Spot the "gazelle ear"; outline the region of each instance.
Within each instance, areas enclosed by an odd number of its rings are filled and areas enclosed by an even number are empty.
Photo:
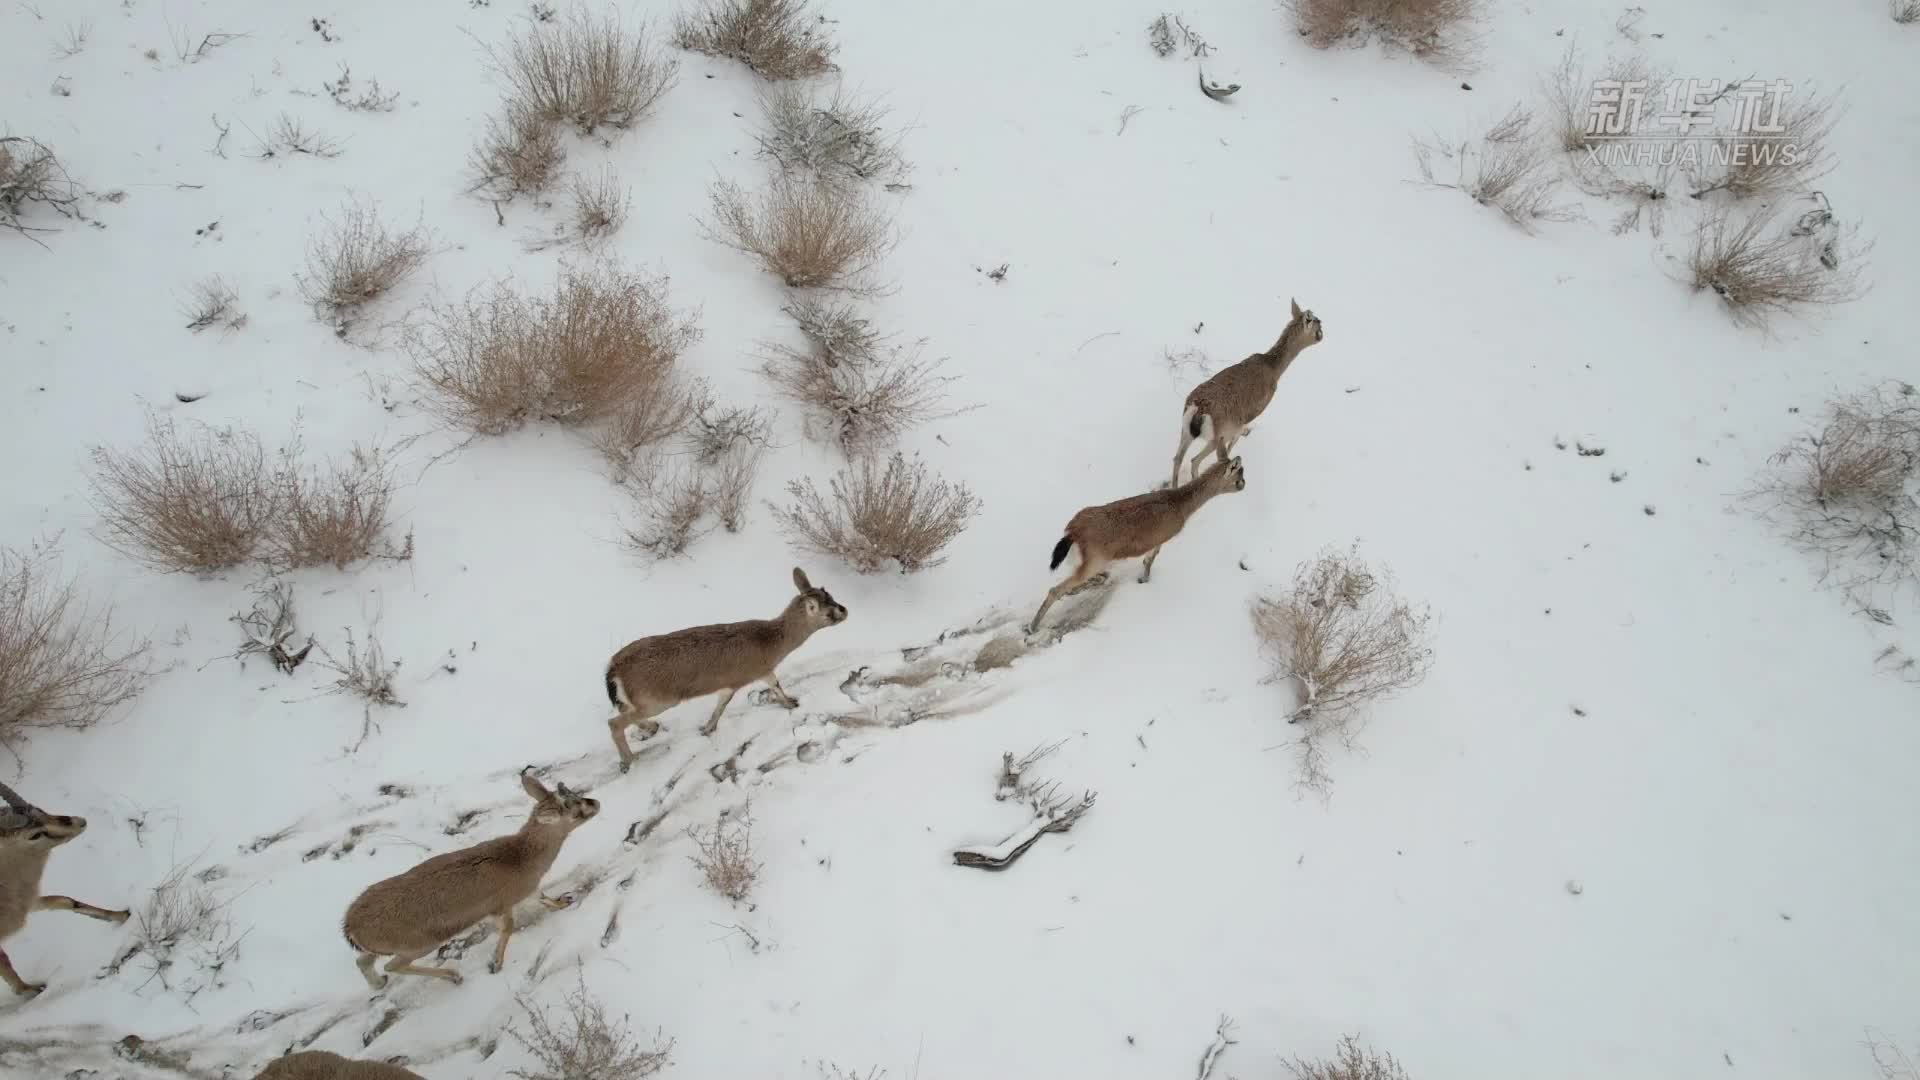
[[[522,771],[520,779],[524,790],[529,796],[537,801],[544,801],[551,797],[547,789],[531,773],[531,765],[526,770]]]
[[[801,568],[797,567],[793,567],[793,582],[798,592],[805,593],[811,590],[811,586],[808,578]]]
[[[1303,314],[1295,299],[1290,298],[1291,312],[1293,318],[1297,319]]]

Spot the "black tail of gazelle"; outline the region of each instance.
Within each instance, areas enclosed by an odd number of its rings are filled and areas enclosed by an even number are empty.
[[[1065,560],[1073,545],[1073,539],[1069,536],[1063,536],[1053,549],[1051,557],[1050,570],[1058,569]]]
[[[617,679],[610,670],[605,676],[605,687],[610,703],[617,708],[623,707],[621,688]]]

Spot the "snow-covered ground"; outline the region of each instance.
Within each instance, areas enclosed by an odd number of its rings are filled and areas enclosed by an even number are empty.
[[[691,52],[654,115],[610,144],[570,139],[572,167],[615,166],[634,203],[610,250],[632,268],[665,272],[704,332],[687,357],[725,399],[784,410],[746,529],[704,537],[686,559],[646,566],[616,544],[625,502],[582,440],[542,426],[462,448],[418,406],[401,349],[339,341],[295,290],[309,238],[355,193],[435,232],[436,252],[375,314],[382,319],[502,275],[544,289],[566,252],[521,247],[553,213],[466,196],[468,151],[500,99],[479,50],[527,19],[522,4],[41,0],[0,10],[5,133],[43,138],[92,191],[126,193],[40,241],[0,231],[0,545],[63,535],[64,564],[169,666],[110,725],[34,737],[9,784],[92,827],[50,860],[44,890],[134,908],[172,871],[213,868],[233,950],[214,971],[201,950],[105,972],[134,929],[42,913],[4,947],[42,997],[0,1004],[0,1071],[11,1077],[169,1075],[109,1051],[128,1034],[197,1075],[247,1077],[293,1043],[409,1062],[430,1080],[506,1076],[528,1058],[502,1030],[583,980],[638,1029],[674,1040],[668,1077],[816,1077],[822,1063],[913,1078],[1192,1076],[1222,1014],[1234,1023],[1215,1075],[1256,1079],[1355,1032],[1420,1077],[1871,1077],[1867,1030],[1920,1043],[1920,835],[1914,831],[1920,696],[1874,660],[1889,644],[1920,653],[1908,603],[1883,627],[1817,582],[1819,567],[1733,501],[1833,393],[1919,371],[1911,299],[1920,288],[1918,37],[1875,1],[1702,0],[1649,6],[1627,39],[1617,4],[1495,0],[1479,68],[1464,77],[1376,49],[1313,51],[1274,4],[1198,0],[1177,11],[1212,44],[1206,78],[1243,87],[1223,104],[1197,92],[1194,61],[1147,48],[1151,4],[834,1],[824,7],[847,85],[886,97],[913,167],[873,319],[945,358],[959,415],[910,432],[902,444],[982,497],[982,514],[933,570],[868,576],[787,548],[763,501],[840,465],[752,371],[755,342],[792,336],[777,280],[699,230],[716,177],[760,185],[753,73]],[[1592,54],[1638,48],[1679,77],[1780,79],[1846,91],[1826,195],[1875,242],[1866,297],[1763,337],[1678,278],[1697,206],[1680,191],[1663,237],[1609,231],[1613,207],[1527,233],[1457,192],[1418,185],[1410,138],[1474,130],[1535,90],[1575,34]],[[89,448],[137,444],[147,408],[283,440],[296,422],[310,452],[404,442],[398,509],[412,561],[292,574],[302,626],[334,652],[371,630],[400,667],[400,698],[356,752],[363,709],[312,662],[290,676],[231,658],[256,571],[205,579],[146,571],[93,539]],[[966,668],[981,643],[1018,631],[1051,583],[1046,556],[1072,512],[1163,481],[1195,369],[1166,355],[1199,348],[1215,368],[1272,343],[1293,297],[1326,324],[1241,449],[1249,485],[1206,506],[1139,587],[1129,564],[1093,624],[987,672]],[[1247,607],[1324,547],[1355,541],[1435,616],[1431,676],[1378,708],[1324,800],[1296,788],[1290,691],[1267,676]],[[338,927],[356,892],[430,854],[516,827],[528,805],[514,774],[530,763],[602,800],[544,886],[580,896],[572,909],[527,916],[500,975],[485,972],[488,939],[454,960],[466,983],[404,978],[370,996]],[[851,610],[782,667],[798,712],[738,696],[711,741],[696,734],[711,701],[682,705],[630,774],[615,771],[601,669],[625,641],[686,625],[777,614],[797,563]],[[955,848],[1000,843],[1029,819],[993,793],[1002,753],[1059,742],[1034,773],[1098,804],[999,874],[953,865]],[[744,905],[705,888],[686,832],[750,802],[761,879]],[[249,323],[231,335],[182,329],[181,293],[213,272],[235,285]],[[253,161],[247,151],[283,111],[341,141],[338,158]],[[400,95],[393,112],[348,112],[320,89],[343,68]],[[242,34],[189,63],[175,57],[213,31]],[[68,25],[91,28],[83,52],[55,55]],[[918,687],[879,678],[918,665]]]

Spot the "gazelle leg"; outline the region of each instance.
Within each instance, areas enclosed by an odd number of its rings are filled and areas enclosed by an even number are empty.
[[[784,690],[779,681],[777,675],[770,673],[765,681],[773,691],[777,698],[783,706],[790,709],[798,707],[799,702]]]
[[[497,973],[502,971],[508,942],[515,928],[511,908],[498,913],[499,935],[492,961],[489,967],[490,972]]]
[[[45,989],[45,984],[27,984],[18,974],[4,951],[0,949],[0,977],[17,995],[30,997],[38,994]]]
[[[458,985],[464,981],[459,972],[451,969],[418,966],[415,962],[425,955],[424,952],[410,956],[394,955],[384,968],[388,974],[413,974],[442,979]]]
[[[387,980],[385,976],[377,975],[373,969],[379,958],[377,954],[362,952],[356,956],[356,965],[363,977],[372,989],[377,991],[385,987]]]
[[[1106,559],[1097,560],[1086,553],[1083,548],[1082,558],[1078,568],[1067,578],[1056,585],[1050,590],[1027,629],[1028,634],[1036,632],[1042,620],[1055,601],[1090,578],[1105,565]]]
[[[713,735],[724,711],[737,692],[738,687],[727,689],[722,695],[708,721],[701,729],[701,734],[708,736]]]
[[[624,731],[630,726],[642,729],[642,738],[650,738],[659,733],[660,725],[650,717],[664,710],[660,706],[641,705],[623,709],[608,721],[609,730],[621,760],[620,768],[623,773],[628,771],[636,757],[629,744]]]
[[[1162,547],[1157,546],[1146,555],[1142,572],[1138,580],[1143,585],[1149,581],[1153,564]]]
[[[1205,458],[1210,450],[1218,452],[1221,442],[1217,435],[1203,445],[1190,461],[1189,480],[1197,478],[1201,470],[1200,462]]]
[[[1177,486],[1179,482],[1179,475],[1181,466],[1185,459],[1188,450],[1196,438],[1190,431],[1189,425],[1183,421],[1179,445],[1173,459],[1173,471],[1170,486]]]
[[[126,910],[110,910],[85,903],[63,895],[40,896],[35,906],[35,911],[65,910],[99,920],[122,924],[130,918],[130,912]]]

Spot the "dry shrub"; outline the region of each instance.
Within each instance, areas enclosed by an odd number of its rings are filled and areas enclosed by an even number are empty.
[[[1920,22],[1920,0],[1889,0],[1889,6],[1890,14],[1894,21],[1901,24],[1911,24]]]
[[[1738,132],[1720,137],[1717,164],[1723,165],[1714,175],[1701,178],[1693,193],[1695,199],[1720,190],[1737,199],[1780,196],[1803,191],[1834,168],[1836,162],[1826,142],[1842,113],[1835,98],[1815,93],[1784,106],[1778,121],[1783,131],[1766,133]]]
[[[635,552],[656,559],[671,559],[685,554],[702,533],[699,528],[708,511],[712,492],[700,470],[657,451],[636,459],[623,478],[636,519],[624,529],[626,545]]]
[[[695,315],[678,313],[667,304],[667,279],[629,272],[609,263],[589,268],[568,267],[551,297],[527,297],[503,281],[478,288],[461,303],[431,303],[426,318],[406,338],[418,375],[438,414],[480,434],[502,434],[537,419],[576,427],[631,416],[636,406],[659,401],[676,374],[680,352],[699,336]]]
[[[555,225],[551,233],[533,237],[526,244],[529,250],[542,250],[563,245],[576,245],[595,250],[625,223],[631,200],[630,191],[623,187],[611,166],[604,166],[596,176],[590,178],[582,174],[575,174],[570,182],[574,205],[573,212],[568,220]]]
[[[1517,104],[1478,139],[1462,140],[1456,144],[1415,142],[1415,155],[1423,183],[1462,191],[1481,205],[1493,207],[1522,229],[1531,232],[1536,222],[1576,220],[1580,213],[1576,204],[1556,202],[1563,180],[1535,128],[1532,112]],[[1457,178],[1451,182],[1435,180],[1432,155],[1457,162]]]
[[[321,132],[307,128],[304,122],[286,113],[281,113],[269,130],[265,138],[255,135],[256,146],[251,155],[260,160],[270,160],[285,156],[302,155],[325,159],[338,157],[342,151],[339,142]]]
[[[571,124],[583,134],[591,134],[601,126],[624,130],[641,120],[676,81],[679,62],[652,46],[645,25],[629,33],[614,12],[597,18],[578,4],[561,20],[534,21],[524,36],[512,35],[503,52],[487,48],[490,66],[508,85],[509,108],[551,122]]]
[[[624,477],[633,472],[643,456],[687,430],[693,418],[711,406],[711,394],[705,379],[683,378],[676,373],[668,373],[647,383],[603,424],[595,432],[594,443],[614,469],[617,477]]]
[[[1853,242],[1854,229],[1837,225],[1826,210],[1811,211],[1792,227],[1773,228],[1780,209],[1777,204],[1755,210],[1738,219],[1727,207],[1711,207],[1702,218],[1685,261],[1690,283],[1695,290],[1710,289],[1721,298],[1734,319],[1743,325],[1766,327],[1774,316],[1848,302],[1864,294],[1860,282],[1860,258],[1866,251]]]
[[[808,0],[709,0],[701,11],[681,15],[676,23],[674,42],[678,47],[709,55],[737,59],[762,78],[774,81],[804,78],[836,70],[832,58],[836,48],[822,28],[823,19],[808,12]]]
[[[782,169],[826,180],[865,180],[902,177],[907,169],[900,152],[901,137],[884,130],[888,111],[880,102],[858,100],[839,87],[823,101],[801,83],[781,82],[761,90],[760,97],[764,120],[758,139],[761,153],[777,162]]]
[[[96,447],[91,453],[96,467],[91,479],[95,506],[101,517],[102,541],[112,548],[157,569],[210,573],[248,561],[276,524],[282,505],[280,484],[257,435],[199,425],[196,435],[181,435],[172,419],[149,414],[147,444],[131,451]]]
[[[688,834],[698,849],[690,859],[702,873],[708,885],[721,895],[735,902],[744,901],[756,883],[763,864],[753,858],[750,809],[750,802],[735,815],[722,814],[713,828],[689,827]]]
[[[861,320],[856,328],[844,322],[837,325],[830,321],[816,326],[834,336],[821,338],[808,334],[808,347],[798,349],[782,344],[763,344],[762,374],[785,396],[809,410],[808,434],[834,443],[851,459],[888,447],[907,430],[939,415],[951,377],[936,375],[940,363],[920,360],[918,343],[911,349],[892,347]],[[802,321],[803,334],[809,323]]]
[[[25,224],[24,217],[38,204],[69,218],[77,217],[80,190],[50,147],[36,139],[18,136],[0,136],[0,225],[32,238],[32,233],[52,230]]]
[[[1324,49],[1343,42],[1358,46],[1377,39],[1390,48],[1402,49],[1445,68],[1458,68],[1471,60],[1480,43],[1473,27],[1483,16],[1482,0],[1285,0],[1299,33],[1315,48]]]
[[[531,1069],[513,1069],[509,1074],[524,1080],[634,1080],[657,1073],[669,1063],[673,1041],[656,1038],[652,1047],[644,1047],[631,1033],[626,1019],[611,1021],[604,1003],[589,992],[582,976],[577,974],[577,986],[566,997],[557,1019],[522,997],[518,1002],[527,1015],[527,1034],[509,1026],[509,1033],[529,1051],[536,1063]]]
[[[1311,1061],[1297,1057],[1283,1064],[1297,1080],[1408,1080],[1408,1073],[1393,1056],[1362,1048],[1356,1036],[1343,1036],[1336,1058]]]
[[[652,558],[671,558],[684,554],[702,533],[700,526],[711,510],[728,532],[738,532],[745,524],[747,505],[759,466],[770,443],[773,418],[756,407],[717,407],[701,382],[677,431],[687,445],[685,455],[671,455],[660,447],[667,434],[618,455],[602,444],[628,493],[638,519],[624,530],[627,547]]]
[[[1571,170],[1576,184],[1587,194],[1599,197],[1624,199],[1629,205],[1615,219],[1612,230],[1615,235],[1637,230],[1644,220],[1655,239],[1662,236],[1673,182],[1680,168],[1676,158],[1661,159],[1656,156],[1652,160],[1620,163],[1596,157],[1571,161]]]
[[[830,482],[830,497],[819,492],[811,479],[789,482],[788,491],[795,501],[787,507],[774,509],[776,520],[792,542],[802,548],[844,560],[860,574],[876,573],[893,562],[903,574],[937,566],[945,560],[938,553],[965,530],[981,506],[970,487],[929,474],[925,465],[917,460],[911,464],[896,451],[881,470],[870,457],[840,471]]]
[[[199,993],[226,987],[225,970],[236,958],[245,933],[235,936],[230,915],[231,900],[209,884],[214,878],[206,871],[191,875],[188,863],[174,866],[142,904],[132,910],[130,941],[109,963],[103,975],[116,975],[137,958],[151,972],[147,979],[191,1002]]]
[[[201,280],[193,286],[188,301],[181,306],[181,313],[189,319],[185,326],[196,333],[214,325],[221,325],[231,332],[245,325],[248,317],[237,309],[238,295],[217,273]]]
[[[1540,79],[1540,90],[1549,111],[1551,139],[1567,153],[1580,153],[1601,141],[1592,127],[1592,106],[1596,80],[1655,86],[1665,81],[1665,72],[1657,71],[1643,56],[1610,57],[1595,71],[1582,62],[1577,38],[1570,41],[1559,64],[1550,76]]]
[[[332,462],[322,471],[298,462],[298,442],[284,452],[285,463],[279,476],[279,513],[266,539],[267,563],[279,569],[295,569],[328,564],[342,571],[352,564],[373,556],[385,535],[394,483],[392,472],[379,451],[354,447],[347,463]]]
[[[511,98],[506,103],[503,115],[490,118],[482,138],[470,156],[470,169],[475,181],[470,190],[488,189],[497,197],[509,200],[519,194],[535,194],[545,191],[557,177],[565,156],[559,135],[553,123],[525,101]]]
[[[1882,1080],[1920,1080],[1920,1064],[1893,1040],[1869,1031],[1867,1046]],[[1920,3],[1915,3],[1916,18],[1920,18]]]
[[[0,746],[10,748],[24,730],[59,727],[83,729],[93,726],[140,692],[149,673],[143,662],[148,646],[145,640],[117,647],[111,607],[89,608],[72,582],[56,579],[57,550],[52,544],[37,544],[24,553],[0,547]]]
[[[791,299],[783,308],[827,365],[864,364],[877,359],[888,339],[850,304],[809,296]]]
[[[1783,527],[1796,545],[1833,563],[1848,563],[1850,584],[1920,580],[1920,503],[1909,489],[1920,473],[1920,394],[1911,383],[1893,380],[1829,402],[1819,429],[1804,434],[1770,457],[1772,472],[1744,497],[1764,502],[1761,515]]]
[[[1329,785],[1321,739],[1330,733],[1352,747],[1364,706],[1417,685],[1430,667],[1432,651],[1428,644],[1429,612],[1393,594],[1387,569],[1373,569],[1360,557],[1357,543],[1344,554],[1330,548],[1297,568],[1290,590],[1277,597],[1257,596],[1251,609],[1255,632],[1273,662],[1269,680],[1296,682],[1302,695],[1299,706],[1287,716],[1288,723],[1307,723],[1298,744],[1302,786],[1324,792]]]
[[[393,232],[381,221],[373,204],[356,201],[350,203],[339,223],[327,220],[326,229],[310,243],[307,256],[308,274],[297,279],[302,294],[322,317],[343,320],[386,293],[419,268],[429,253],[430,235],[422,224],[406,232]]]
[[[775,177],[768,191],[752,197],[730,182],[717,182],[711,192],[713,220],[702,224],[709,238],[758,257],[767,271],[778,275],[788,287],[835,289],[858,293],[879,291],[869,277],[897,240],[888,214],[856,186],[798,179],[783,175]]]

